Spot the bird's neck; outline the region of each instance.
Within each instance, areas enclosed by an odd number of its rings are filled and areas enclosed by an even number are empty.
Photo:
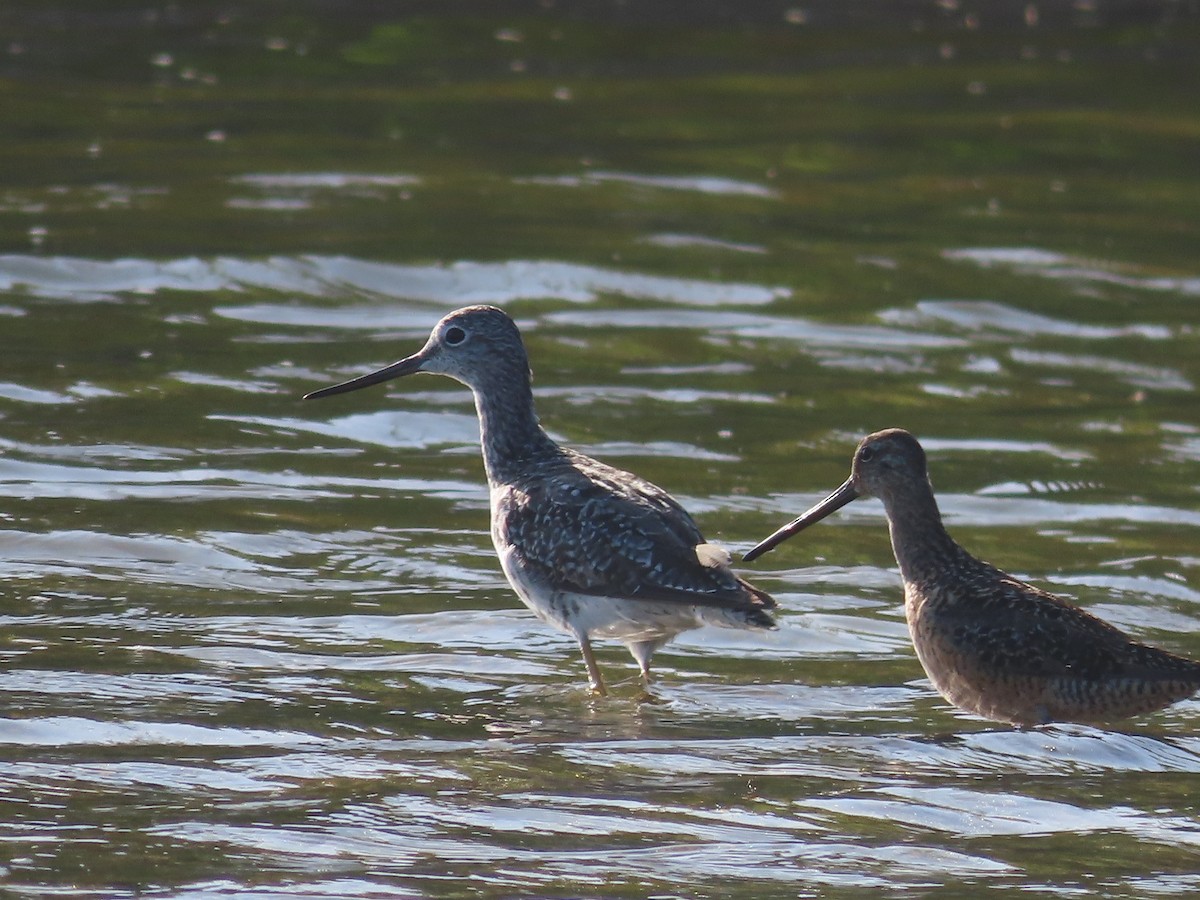
[[[540,426],[536,415],[528,375],[501,382],[494,382],[485,389],[473,388],[480,426],[482,451],[486,475],[491,485],[508,482],[520,474],[525,466],[541,457],[558,452],[559,448]]]
[[[945,529],[931,486],[925,481],[904,492],[896,492],[882,497],[887,514],[892,547],[903,578],[906,583],[920,586],[935,582],[949,570],[958,570],[973,560],[950,536]]]

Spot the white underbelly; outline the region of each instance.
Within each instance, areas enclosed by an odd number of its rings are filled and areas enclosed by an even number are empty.
[[[700,627],[704,622],[698,609],[689,605],[617,598],[555,590],[534,578],[520,565],[512,548],[497,544],[497,554],[506,577],[520,598],[539,618],[566,633],[612,639],[627,643],[668,639],[681,632]]]

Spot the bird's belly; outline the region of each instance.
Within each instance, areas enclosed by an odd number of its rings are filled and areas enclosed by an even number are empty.
[[[658,604],[650,602],[564,592],[559,592],[549,598],[547,612],[535,609],[544,618],[571,632],[582,632],[593,638],[606,638],[628,643],[668,640],[681,632],[700,627],[703,623],[694,607],[676,604]]]
[[[994,701],[1003,701],[1010,693],[1005,686],[994,683],[977,670],[970,659],[958,653],[954,647],[937,634],[922,634],[919,624],[910,623],[914,647],[922,666],[934,687],[947,701],[960,708],[990,718],[1013,721]]]
[[[955,641],[954,626],[938,619],[938,609],[931,604],[906,602],[906,613],[917,656],[936,690],[952,704],[986,718],[1025,726],[1059,722],[1101,724],[1155,710],[1192,695],[1198,687],[1196,678],[1164,672],[1160,677],[1127,675],[1088,679],[1065,671],[1052,675],[1052,651],[1046,650],[1047,662],[1036,675],[1021,666],[1009,668],[980,658],[978,637],[971,649],[965,649]]]
[[[1046,685],[1043,680],[986,666],[971,650],[962,648],[954,639],[953,627],[938,619],[937,611],[928,605],[915,605],[909,601],[905,607],[912,639],[919,661],[936,690],[953,705],[989,719],[1022,725],[1039,724],[1049,720],[1049,712],[1046,707]]]
[[[684,604],[662,603],[571,592],[555,588],[530,575],[520,564],[516,555],[508,548],[497,545],[497,551],[502,569],[514,590],[526,606],[544,621],[562,631],[575,635],[614,639],[625,643],[667,640],[683,631],[700,627],[704,622],[697,608]]]
[[[942,696],[956,706],[989,719],[1025,726],[1064,722],[1104,725],[1124,718],[1154,711],[1191,696],[1196,691],[1197,683],[1185,679],[1122,677],[1103,679],[1090,679],[1067,676],[1044,676],[986,670],[972,664],[970,660],[947,661],[935,643],[927,643],[918,655],[931,681]]]

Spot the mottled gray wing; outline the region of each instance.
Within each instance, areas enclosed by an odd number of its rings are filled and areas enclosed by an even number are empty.
[[[524,567],[558,589],[592,595],[729,608],[771,608],[775,603],[766,595],[748,586],[726,567],[703,566],[698,559],[694,548],[705,540],[691,517],[673,498],[649,482],[583,457],[532,483],[512,485],[505,499],[506,513],[499,524],[502,538],[511,545]]]
[[[979,594],[977,602],[963,605],[956,621],[948,622],[953,643],[985,668],[1007,675],[1076,678],[1091,680],[1164,674],[1164,667],[1177,670],[1177,674],[1194,677],[1200,672],[1200,664],[1140,643],[1113,626],[1061,598],[1013,578],[1004,575]]]

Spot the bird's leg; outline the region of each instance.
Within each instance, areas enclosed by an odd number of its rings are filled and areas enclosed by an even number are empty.
[[[639,668],[643,686],[648,689],[652,680],[650,669],[650,661],[653,654],[664,641],[655,639],[628,642],[627,647],[637,663]]]
[[[588,671],[590,684],[593,692],[598,695],[605,696],[607,692],[588,637],[585,633],[577,633],[576,636]]]
[[[663,702],[652,690],[653,679],[650,668],[650,661],[653,653],[665,642],[657,638],[629,643],[627,646],[638,665],[642,684],[642,692],[638,702],[649,703],[659,703]]]

